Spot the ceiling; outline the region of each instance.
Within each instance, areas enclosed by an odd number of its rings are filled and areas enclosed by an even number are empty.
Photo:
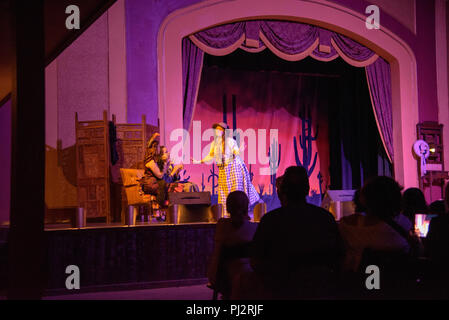
[[[48,65],[52,61],[80,35],[85,30],[109,8],[116,0],[44,0],[44,18],[45,48],[46,64]],[[14,59],[13,34],[14,28],[13,26],[12,7],[14,0],[0,0],[0,106],[7,100],[12,88],[12,75]],[[77,5],[80,10],[80,24],[81,28],[78,30],[68,30],[65,26],[65,21],[68,16],[65,12],[66,7],[70,5]]]

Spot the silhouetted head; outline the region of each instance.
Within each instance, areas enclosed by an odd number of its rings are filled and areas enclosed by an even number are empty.
[[[401,193],[402,187],[392,178],[384,176],[379,176],[368,180],[361,190],[360,195],[361,204],[366,208],[366,213],[370,215],[374,215],[382,219],[389,219],[399,214],[401,207]]]
[[[249,200],[245,192],[241,191],[232,191],[228,196],[226,200],[226,204],[227,210],[230,214],[232,224],[236,227],[239,227],[243,224],[244,220],[249,220],[248,212]]]
[[[277,177],[275,182],[276,190],[279,200],[280,198],[280,189],[282,181],[283,176],[279,176],[281,177]]]
[[[445,211],[446,213],[449,209],[449,183],[447,183],[445,189]]]
[[[430,214],[435,214],[440,215],[445,214],[446,211],[445,206],[445,201],[443,200],[436,200],[429,205],[429,210],[428,210]]]
[[[426,201],[423,193],[420,189],[416,188],[409,188],[404,191],[402,198],[402,203],[401,205],[402,209],[402,213],[406,216],[414,223],[415,217],[414,219],[415,214],[420,212],[422,213],[426,213],[428,209]]]
[[[357,213],[361,213],[366,211],[366,209],[362,203],[360,199],[360,196],[361,190],[359,187],[354,194],[353,200],[354,206],[354,211]]]
[[[309,181],[306,169],[300,166],[290,166],[285,170],[280,186],[280,191],[279,193],[281,200],[285,200],[288,204],[305,202],[305,198],[309,193],[310,186],[309,185]]]

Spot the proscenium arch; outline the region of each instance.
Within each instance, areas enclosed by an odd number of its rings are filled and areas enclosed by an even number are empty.
[[[390,63],[392,82],[392,89],[394,164],[395,179],[406,188],[418,186],[418,174],[415,160],[410,149],[416,139],[416,125],[419,120],[417,98],[416,60],[413,52],[405,42],[392,32],[381,25],[380,29],[366,29],[366,15],[325,0],[277,0],[273,6],[273,0],[209,0],[175,11],[165,18],[159,29],[157,46],[158,62],[158,106],[161,135],[161,142],[171,147],[175,142],[168,141],[173,130],[183,128],[182,61],[182,39],[189,35],[214,26],[237,21],[255,19],[272,19],[294,21],[311,24],[338,32],[355,40],[374,51]]]

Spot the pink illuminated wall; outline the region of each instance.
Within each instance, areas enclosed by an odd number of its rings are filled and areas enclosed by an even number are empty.
[[[403,7],[397,4],[387,4],[387,11],[382,8],[384,0],[378,1],[344,0],[329,0],[332,2],[340,4],[357,12],[364,14],[366,6],[378,3],[380,8],[380,21],[381,25],[389,29],[407,43],[413,51],[417,61],[418,89],[419,121],[438,121],[438,111],[436,87],[436,66],[435,57],[436,53],[435,44],[435,0],[411,0],[406,2],[414,2],[416,17],[416,35],[408,26],[404,26],[405,12],[413,12],[410,5]]]
[[[393,0],[395,1],[387,0],[370,0],[370,3],[378,6],[386,13],[406,27],[411,31],[416,34],[416,5],[415,0]]]
[[[131,123],[139,123],[141,120],[141,115],[145,113],[148,123],[154,125],[158,125],[158,92],[157,81],[158,77],[157,62],[157,36],[161,23],[169,14],[175,10],[200,2],[199,0],[166,0],[162,1],[154,0],[126,0],[125,6],[126,12],[127,82],[128,121]]]
[[[108,40],[107,15],[103,15],[65,51],[57,58],[58,112],[58,138],[62,140],[62,148],[75,144],[75,126],[74,122],[75,112],[78,112],[79,120],[97,120],[102,118],[102,110],[109,110],[108,69]]]
[[[98,19],[77,39],[52,62],[46,69],[46,199],[46,204],[51,209],[77,206],[76,172],[75,165],[75,112],[77,112],[80,120],[100,120],[103,116],[103,109],[108,112],[109,119],[112,119],[112,114],[116,115],[117,122],[126,123],[127,117],[126,54],[125,23],[125,0],[118,0],[113,6]]]

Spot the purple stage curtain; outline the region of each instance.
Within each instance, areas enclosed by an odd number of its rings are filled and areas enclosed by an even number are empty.
[[[238,23],[233,23],[219,26],[212,28],[206,30],[195,34],[196,38],[209,47],[216,48],[225,48],[230,46],[237,42],[245,32],[245,22],[236,22]]]
[[[383,59],[379,57],[374,63],[365,68],[373,107],[375,112],[377,124],[386,150],[391,162],[393,162],[393,130],[392,109],[391,86],[391,78],[390,65]]]
[[[284,53],[292,55],[300,53],[310,48],[316,40],[318,36],[318,28],[314,26],[310,25],[292,22],[272,21],[264,21],[260,24],[260,28],[263,34],[275,48]]]
[[[197,33],[189,37],[204,51],[210,54],[214,54],[214,49],[223,49],[230,48],[235,51],[238,48],[246,49],[246,41],[242,41],[242,37],[248,40],[259,40],[259,48],[263,45],[262,39],[256,39],[260,35],[266,43],[265,44],[280,52],[286,57],[300,54],[311,50],[311,56],[317,59],[329,61],[338,57],[339,53],[343,55],[346,60],[355,65],[361,67],[372,63],[378,57],[375,53],[369,49],[353,40],[334,32],[312,25],[294,22],[265,20],[254,20],[256,21],[238,22],[211,28]],[[297,60],[307,57],[301,55],[296,59],[289,60]],[[320,51],[320,45],[324,47],[324,51]],[[330,49],[330,53],[325,51]]]
[[[184,128],[188,129],[190,124],[196,99],[196,93],[199,85],[200,71],[203,55],[203,51],[210,54],[228,54],[239,48],[255,50],[263,49],[262,45],[269,47],[275,54],[284,59],[293,61],[302,59],[309,55],[317,60],[330,61],[340,56],[351,65],[359,67],[365,67],[369,84],[371,97],[377,124],[387,153],[391,161],[393,160],[391,86],[390,68],[389,64],[372,51],[359,43],[335,32],[311,25],[294,22],[266,20],[249,21],[232,23],[211,28],[195,34],[189,37],[194,43],[183,46],[183,77],[185,81],[184,88]],[[253,46],[258,43],[259,49]],[[248,43],[252,43],[250,47],[246,47]]]
[[[335,59],[339,56],[338,53],[333,46],[331,41],[334,34],[334,33],[330,31],[325,29],[319,28],[319,36],[318,34],[319,40],[319,44],[322,45],[326,46],[330,48],[329,52],[324,52],[319,50],[319,46],[317,46],[311,54],[312,57],[317,60],[324,61],[331,61]]]
[[[374,52],[360,44],[342,35],[333,32],[332,39],[336,44],[341,51],[347,56],[354,60],[362,62],[372,58],[375,54]]]
[[[204,52],[192,43],[190,39],[184,38],[182,43],[183,73],[183,128],[188,131],[189,129],[195,108],[201,73],[203,62]]]

